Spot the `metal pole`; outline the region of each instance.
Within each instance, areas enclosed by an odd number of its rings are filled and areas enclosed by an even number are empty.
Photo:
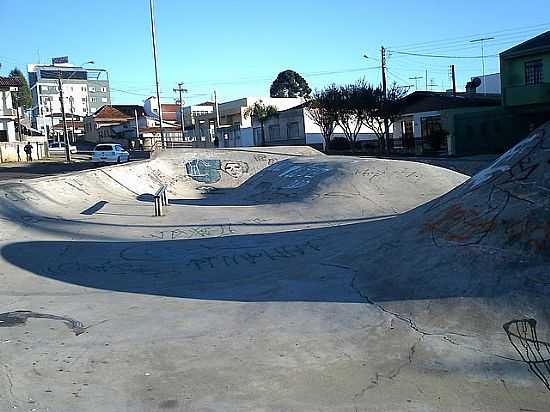
[[[185,135],[184,130],[184,116],[183,111],[184,107],[184,103],[182,95],[183,92],[188,92],[186,91],[188,90],[183,88],[183,82],[180,82],[177,89],[172,89],[176,92],[179,92],[180,108],[181,118],[181,122],[182,142],[183,140]]]
[[[76,143],[75,135],[74,116],[74,107],[73,103],[74,101],[74,97],[72,96],[71,95],[69,99],[70,103],[71,114],[72,132],[72,137],[73,143]]]
[[[215,136],[217,137],[218,135],[218,130],[220,127],[220,112],[218,104],[218,94],[215,89],[214,92],[214,108],[216,111],[216,121],[214,131]],[[217,139],[219,139],[218,143],[220,147],[225,147],[225,140],[223,136],[221,136]]]
[[[482,38],[471,40],[470,43],[475,43],[479,42],[481,45],[481,56],[482,64],[483,92],[484,96],[486,93],[486,89],[485,68],[485,64],[484,59],[485,61],[484,50],[484,42],[488,40],[492,40],[495,38],[493,37],[484,37],[486,38]]]
[[[134,111],[136,127],[136,136],[137,142],[139,145],[139,125],[138,121],[137,110],[135,109]]]
[[[160,91],[158,71],[157,55],[156,46],[155,28],[154,19],[154,9],[153,0],[150,0],[150,10],[151,26],[152,40],[153,56],[155,73],[156,85],[156,92],[159,109],[160,130],[161,138],[161,146],[164,150],[165,146],[165,142],[163,124],[162,107],[160,97]]]
[[[451,65],[452,87],[452,90],[453,96],[456,96],[456,85],[455,68],[455,64]]]
[[[389,137],[389,124],[387,116],[384,112],[385,106],[386,106],[387,94],[386,71],[385,73],[386,67],[386,59],[385,48],[381,47],[382,84],[383,90],[382,110],[384,117],[384,131],[386,146],[388,153],[389,153],[391,149],[391,145]]]
[[[64,105],[63,92],[62,88],[61,75],[61,71],[58,71],[58,84],[60,92],[60,99],[62,118],[64,135],[65,149],[66,160],[69,164],[71,161],[71,159],[69,147],[68,137],[66,121]]]
[[[55,133],[54,132],[53,116],[52,101],[52,97],[49,97],[48,99],[50,111],[51,128],[50,133],[51,134]],[[59,138],[57,138],[58,144],[59,142]]]

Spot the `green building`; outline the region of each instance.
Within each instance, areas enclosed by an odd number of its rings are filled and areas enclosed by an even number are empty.
[[[537,113],[543,117],[542,121],[550,119],[550,30],[540,35],[505,51],[500,54],[502,97],[503,106],[518,113],[533,115],[533,121],[537,123]]]

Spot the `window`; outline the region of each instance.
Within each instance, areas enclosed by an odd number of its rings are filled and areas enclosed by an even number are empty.
[[[440,118],[439,116],[435,116],[431,117],[421,118],[421,124],[422,136],[425,137],[430,135],[435,131],[441,131],[442,129],[441,125]]]
[[[95,92],[96,91],[95,87],[90,87],[89,90],[91,92]]]
[[[107,98],[103,98],[100,100],[104,103],[107,103]]]
[[[101,92],[106,93],[107,91],[107,87],[101,87]]]
[[[0,130],[0,142],[6,142],[8,141],[8,137],[7,130]]]
[[[280,126],[278,125],[272,125],[270,126],[269,127],[269,136],[270,140],[274,141],[275,140],[280,140]]]
[[[81,87],[81,91],[86,92],[86,88],[87,87],[83,86]]]
[[[91,97],[90,100],[90,102],[95,103],[97,100],[97,98],[95,97]]]
[[[297,122],[289,122],[287,126],[287,136],[289,139],[292,138],[297,138],[300,136],[299,123]]]
[[[82,103],[85,104],[86,102],[86,98],[82,98]]]
[[[531,61],[525,63],[525,85],[534,85],[543,83],[543,63],[541,59],[537,60]]]

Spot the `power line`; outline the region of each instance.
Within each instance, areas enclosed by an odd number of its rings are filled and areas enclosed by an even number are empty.
[[[499,55],[495,55],[475,56],[457,56],[437,55],[429,54],[413,53],[401,51],[390,50],[390,53],[412,56],[431,58],[435,58],[456,59],[480,59],[483,57],[499,57]]]
[[[550,25],[550,21],[545,23],[537,24],[538,25],[525,26],[513,28],[490,32],[472,34],[460,36],[438,40],[434,40],[421,42],[397,45],[392,47],[405,49],[412,48],[416,46],[437,44],[446,43],[454,41],[470,39],[474,37],[493,36],[498,35],[503,33],[518,32],[525,31],[529,29],[535,30],[537,28],[546,28]]]

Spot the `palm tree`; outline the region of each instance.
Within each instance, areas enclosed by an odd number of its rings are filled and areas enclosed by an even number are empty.
[[[254,117],[260,122],[261,126],[261,146],[265,146],[265,136],[264,123],[271,117],[277,115],[278,111],[277,107],[270,105],[265,105],[262,100],[258,100],[252,105],[246,108],[244,115],[245,118]]]

